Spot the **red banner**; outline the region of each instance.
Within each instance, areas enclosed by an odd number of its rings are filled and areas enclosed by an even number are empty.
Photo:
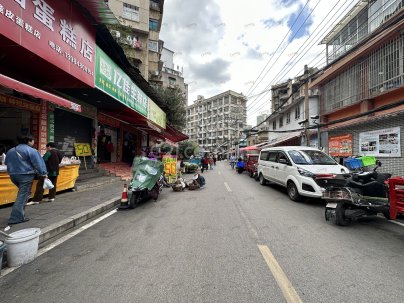
[[[92,26],[71,1],[63,0],[0,0],[0,33],[11,40],[44,59],[92,87],[94,87],[94,66],[96,46],[95,39],[95,30]]]
[[[333,137],[329,137],[329,155],[334,156],[348,157],[353,155],[352,149],[353,141],[351,133],[346,135],[344,135]]]
[[[29,111],[39,113],[40,109],[40,104],[38,104],[24,100],[14,97],[4,95],[0,95],[0,103],[10,105],[14,107],[15,107]]]
[[[41,154],[42,155],[46,153],[46,146],[48,138],[48,102],[44,100],[41,100],[41,104],[39,120],[38,126],[39,134],[38,145],[38,149]]]
[[[120,126],[120,121],[112,118],[108,116],[102,115],[104,114],[99,113],[97,117],[99,125],[100,124],[107,125],[115,128],[119,128]]]

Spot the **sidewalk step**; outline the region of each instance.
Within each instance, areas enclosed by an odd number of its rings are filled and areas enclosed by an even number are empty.
[[[98,177],[81,180],[77,180],[75,185],[75,189],[79,191],[84,189],[93,188],[112,183],[121,181],[121,179],[117,177],[113,176],[100,176]]]
[[[83,181],[92,179],[105,176],[107,176],[111,175],[106,172],[101,170],[98,170],[100,171],[90,173],[82,174],[81,175],[79,171],[79,176],[77,180],[79,181]]]

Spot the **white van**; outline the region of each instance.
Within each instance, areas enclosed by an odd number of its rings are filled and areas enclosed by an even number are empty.
[[[258,162],[258,176],[261,185],[265,185],[267,181],[279,184],[286,187],[290,199],[294,201],[299,201],[301,196],[321,198],[322,192],[321,187],[318,186],[314,178],[318,174],[334,174],[349,173],[349,170],[343,166],[339,165],[336,161],[326,154],[315,148],[300,146],[283,146],[281,147],[272,147],[261,150]]]

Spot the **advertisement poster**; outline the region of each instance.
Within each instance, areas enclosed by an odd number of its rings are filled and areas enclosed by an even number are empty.
[[[83,156],[83,157],[87,156],[91,156],[92,154],[91,147],[89,143],[74,143],[74,147],[76,156],[79,157]]]
[[[401,157],[400,136],[400,127],[393,128],[385,129],[375,131],[365,132],[359,134],[359,151],[360,155],[365,155],[381,157]]]
[[[164,155],[162,159],[162,161],[164,165],[164,171],[169,180],[169,181],[175,179],[177,173],[176,169],[177,165],[177,160],[176,156],[168,155]]]
[[[353,138],[351,134],[350,134],[338,136],[333,137],[329,137],[329,155],[333,156],[348,157],[353,155],[352,148],[353,142]]]

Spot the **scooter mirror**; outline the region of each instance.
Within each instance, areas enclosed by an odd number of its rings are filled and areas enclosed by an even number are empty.
[[[376,164],[378,167],[382,166],[382,164],[380,160],[378,160],[377,159]]]

